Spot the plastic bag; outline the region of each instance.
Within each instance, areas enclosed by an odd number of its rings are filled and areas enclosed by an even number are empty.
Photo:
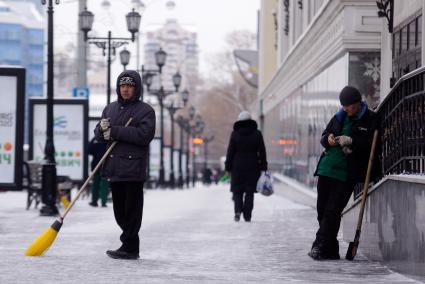
[[[262,171],[259,179],[257,182],[256,191],[266,196],[269,196],[273,194],[274,193],[273,188],[273,180],[271,172],[267,171]]]

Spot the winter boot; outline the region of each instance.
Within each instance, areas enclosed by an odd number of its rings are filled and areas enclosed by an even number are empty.
[[[237,213],[235,213],[234,220],[235,222],[239,222],[240,220],[241,213],[239,212]]]
[[[110,250],[106,251],[106,254],[110,257],[114,259],[123,259],[134,260],[139,259],[139,253],[137,252],[127,252],[119,249],[117,250]]]

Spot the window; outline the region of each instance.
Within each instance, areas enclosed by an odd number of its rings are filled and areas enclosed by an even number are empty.
[[[416,20],[417,24],[416,35],[416,46],[421,46],[422,34],[421,36],[422,32],[422,15],[420,15]]]
[[[396,32],[393,34],[394,42],[394,55],[397,56],[400,52],[400,32]]]
[[[408,38],[407,26],[404,26],[401,30],[401,53],[403,53],[408,50],[407,46]]]
[[[392,38],[393,58],[393,83],[402,76],[421,66],[422,26],[422,15],[417,14],[395,28]]]
[[[408,49],[414,48],[416,45],[417,40],[416,37],[416,20],[413,20],[408,26],[409,36]]]

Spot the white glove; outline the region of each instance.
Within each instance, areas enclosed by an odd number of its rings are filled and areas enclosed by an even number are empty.
[[[110,128],[110,118],[103,118],[105,119],[101,119],[100,124],[100,125],[102,132],[104,132],[108,129]]]
[[[342,146],[342,150],[345,155],[348,155],[352,153],[353,152],[352,149],[347,146],[344,146],[343,148]]]
[[[348,146],[352,144],[352,138],[348,136],[343,135],[341,136],[336,137],[336,141],[340,144],[338,145],[344,146]]]
[[[111,135],[110,137],[111,132],[111,128],[109,128],[103,132],[103,136],[104,140],[108,141],[111,140]]]

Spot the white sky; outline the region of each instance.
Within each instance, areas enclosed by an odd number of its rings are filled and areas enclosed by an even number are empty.
[[[234,30],[245,29],[255,32],[257,31],[257,11],[260,5],[260,0],[175,0],[176,8],[173,12],[165,8],[167,0],[145,0],[146,9],[142,15],[141,32],[154,29],[160,26],[171,16],[175,16],[182,25],[198,33],[198,41],[200,53],[200,71],[205,74],[208,70],[206,58],[213,53],[219,52],[224,46],[224,38],[226,34]],[[131,0],[109,0],[112,6],[106,11],[100,4],[105,0],[88,0],[88,9],[95,14],[93,29],[98,36],[105,37],[110,28],[114,37],[129,37],[130,33],[126,30],[125,15],[132,9]],[[55,49],[62,49],[70,43],[76,45],[77,16],[78,0],[62,0],[60,4],[55,6]],[[133,52],[128,68],[136,68],[136,59],[135,44],[129,44],[128,49]],[[122,69],[118,59],[113,66],[113,76]],[[144,57],[142,53],[144,41],[142,35],[141,42],[141,65]]]

